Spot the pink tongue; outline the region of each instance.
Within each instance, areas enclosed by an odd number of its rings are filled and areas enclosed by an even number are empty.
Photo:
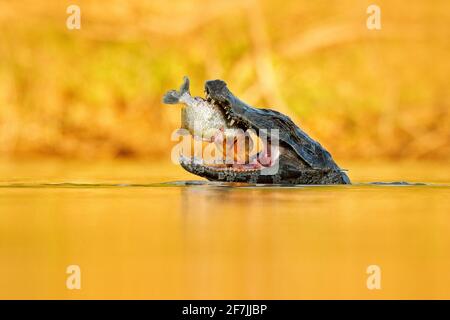
[[[275,164],[278,159],[280,154],[278,148],[267,148],[267,144],[263,143],[264,146],[262,151],[255,155],[254,156],[250,163],[244,164],[233,164],[233,168],[240,169],[259,169],[263,167],[270,167]],[[212,136],[210,142],[216,143],[221,145],[223,141],[223,136],[224,128],[221,128],[216,135]],[[233,146],[230,147],[233,148]]]
[[[257,159],[258,163],[265,167],[269,167],[275,164],[275,163],[278,159],[280,154],[278,148],[273,148],[273,150],[270,146],[268,149],[266,144],[264,144],[264,149],[258,154]]]

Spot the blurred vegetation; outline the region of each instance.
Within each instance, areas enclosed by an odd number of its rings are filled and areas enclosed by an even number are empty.
[[[317,139],[338,158],[449,159],[450,153],[450,60],[450,2],[446,0],[426,1],[375,1],[382,9],[382,31],[369,31],[366,27],[366,7],[373,2],[356,0],[304,1],[247,0],[185,1],[62,1],[0,0],[0,151],[3,157],[53,156],[90,159],[120,157],[170,158],[170,134],[179,124],[179,107],[161,105],[161,96],[165,91],[179,86],[183,75],[191,76],[193,94],[202,95],[204,80],[223,78],[235,94],[252,105],[273,108],[288,114],[313,137]],[[66,25],[66,7],[77,3],[81,9],[82,30],[67,30]]]

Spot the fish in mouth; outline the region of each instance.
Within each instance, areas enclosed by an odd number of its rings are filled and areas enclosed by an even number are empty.
[[[169,91],[164,95],[163,102],[167,104],[182,104],[181,128],[189,131],[195,139],[211,142],[220,147],[225,155],[232,154],[232,161],[226,161],[210,163],[196,159],[192,157],[180,156],[180,163],[183,168],[196,175],[215,181],[240,182],[270,184],[349,184],[350,180],[344,171],[339,168],[330,155],[320,144],[311,138],[303,131],[287,116],[274,110],[254,108],[243,102],[231,93],[224,81],[220,80],[211,80],[205,82],[205,98],[191,96],[189,90],[189,80],[186,76],[182,85],[178,91],[174,90]],[[243,156],[240,151],[237,156],[232,151],[243,150]]]

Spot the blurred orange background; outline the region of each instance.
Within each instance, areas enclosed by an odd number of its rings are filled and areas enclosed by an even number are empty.
[[[0,5],[0,149],[3,158],[51,157],[84,159],[121,158],[170,159],[170,133],[179,126],[179,107],[162,105],[161,98],[164,92],[179,86],[184,75],[190,75],[193,94],[202,95],[204,80],[219,78],[225,80],[235,94],[254,106],[276,109],[289,115],[308,133],[323,144],[338,159],[434,159],[448,161],[450,154],[450,94],[449,90],[450,6],[449,1],[375,1],[381,8],[382,30],[368,30],[366,26],[368,1],[275,1],[271,0],[161,1],[2,1]],[[81,30],[70,30],[66,27],[67,7],[72,4],[80,5],[81,13]]]

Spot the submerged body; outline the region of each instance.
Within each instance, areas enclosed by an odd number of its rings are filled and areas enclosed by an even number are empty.
[[[180,91],[170,90],[164,97],[163,102],[167,104],[183,103],[182,118],[182,128],[188,129],[196,137],[201,133],[202,139],[208,139],[210,132],[215,132],[210,141],[217,141],[217,132],[224,132],[231,136],[235,136],[242,132],[254,131],[261,134],[263,146],[257,157],[251,159],[243,165],[239,163],[228,163],[221,165],[210,165],[196,161],[192,158],[181,158],[181,164],[187,171],[211,180],[220,181],[277,184],[349,184],[350,181],[344,171],[339,168],[330,155],[319,143],[312,139],[304,132],[288,117],[274,110],[253,108],[241,101],[230,92],[225,82],[218,80],[207,81],[205,85],[206,99],[199,97],[191,97],[189,93],[189,82],[186,77]],[[276,131],[276,135],[271,134]]]

